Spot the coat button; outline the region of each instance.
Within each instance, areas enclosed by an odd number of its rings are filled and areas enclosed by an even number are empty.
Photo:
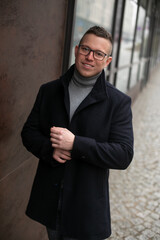
[[[80,158],[85,159],[86,157],[84,155]]]

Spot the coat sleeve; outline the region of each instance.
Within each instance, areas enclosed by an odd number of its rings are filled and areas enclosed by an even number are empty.
[[[92,138],[85,137],[81,136],[76,136],[75,139],[72,151],[72,158],[87,162],[102,168],[115,169],[126,169],[129,165],[133,157],[133,134],[132,119],[131,104],[131,100],[128,96],[123,98],[123,99],[117,106],[114,112],[111,124],[110,132],[108,141],[104,142],[99,142]]]
[[[43,87],[42,85],[38,93],[36,100],[29,116],[23,127],[21,134],[23,144],[29,152],[30,152],[38,158],[47,162],[54,166],[55,165],[57,165],[57,163],[52,157],[53,149],[51,145],[50,138],[50,137],[44,134],[41,129],[40,124],[40,110],[42,105],[43,99]]]

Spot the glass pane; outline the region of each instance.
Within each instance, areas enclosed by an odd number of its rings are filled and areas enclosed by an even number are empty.
[[[130,88],[132,88],[135,84],[136,86],[137,80],[137,76],[138,68],[138,64],[134,65],[133,64],[131,75],[130,84]]]
[[[116,87],[123,92],[127,92],[128,74],[129,76],[129,68],[125,68],[120,70],[119,69],[117,76],[118,81],[116,83]]]
[[[151,63],[153,68],[158,62],[157,60],[160,60],[160,43],[159,45],[160,41],[160,33],[159,29],[160,23],[160,18],[158,19],[156,19],[155,29],[154,38],[153,36],[152,51],[152,58]]]
[[[140,51],[142,42],[142,38],[143,28],[145,17],[145,10],[144,8],[140,6],[139,9],[138,19],[136,32],[135,47],[133,58],[133,62],[137,62],[139,59],[140,55]]]
[[[144,43],[143,48],[142,57],[147,57],[148,56],[148,52],[147,49],[148,51],[149,36],[150,20],[148,16],[146,19],[146,20],[144,32]]]
[[[119,63],[119,67],[121,67],[125,65],[129,65],[130,64],[132,51],[134,34],[136,20],[138,5],[137,7],[137,3],[131,0],[127,0],[126,2],[124,15],[122,32],[122,36],[120,48]],[[124,92],[127,92],[127,88],[129,72],[129,67],[126,68],[118,71],[116,85],[117,88]]]
[[[128,0],[126,1],[125,10],[123,23],[122,36],[120,50],[119,62],[119,66],[121,66],[126,65],[130,63],[132,50],[134,33],[135,26],[136,20],[137,8],[137,4],[131,0]]]
[[[75,24],[73,30],[73,39],[71,48],[70,65],[74,63],[74,49],[77,44],[79,44],[79,41],[83,35],[88,29],[89,28],[95,25],[99,25],[104,27],[107,31],[111,32],[113,15],[114,5],[115,0],[110,1],[102,0],[97,0],[99,1],[93,0],[77,0],[77,3],[75,13]]]
[[[140,54],[142,42],[143,27],[144,25],[146,11],[141,5],[139,8],[138,20],[137,23],[136,34],[135,43],[135,47],[133,55],[133,63],[138,63],[140,58]],[[130,87],[130,88],[134,86],[137,82],[138,65],[134,65],[131,72]]]

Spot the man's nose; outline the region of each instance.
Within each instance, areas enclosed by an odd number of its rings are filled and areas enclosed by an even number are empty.
[[[91,51],[90,52],[87,56],[86,55],[87,59],[92,60],[94,60],[94,53],[95,52]]]

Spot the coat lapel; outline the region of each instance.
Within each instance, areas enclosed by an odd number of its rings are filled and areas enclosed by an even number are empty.
[[[97,80],[92,90],[89,94],[82,102],[78,107],[75,112],[74,115],[78,113],[84,109],[85,108],[91,105],[99,102],[104,100],[108,97],[105,80],[105,76],[104,69],[101,74]],[[70,69],[67,71],[65,75],[61,77],[62,82],[64,89],[64,101],[65,107],[69,118],[70,112],[70,108],[69,93],[68,89],[69,83],[73,75],[75,65],[72,65]]]
[[[70,106],[69,93],[68,89],[69,83],[73,75],[74,71],[74,65],[72,65],[70,69],[61,77],[62,84],[64,89],[64,104],[68,115],[68,119],[71,117],[69,117],[70,115]]]
[[[106,99],[108,95],[107,96],[105,81],[104,71],[102,71],[102,73],[97,80],[97,81],[94,86],[92,90],[89,94],[82,102],[78,107],[75,112],[74,115],[91,105],[97,103]]]

